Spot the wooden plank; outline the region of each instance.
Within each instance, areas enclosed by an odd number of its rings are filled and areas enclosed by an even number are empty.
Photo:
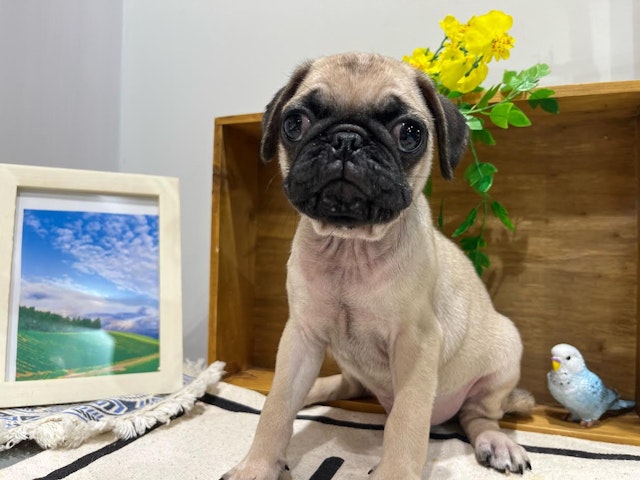
[[[588,429],[582,427],[578,424],[564,420],[567,411],[560,408],[539,405],[535,407],[533,415],[529,417],[506,416],[500,423],[503,428],[564,436],[611,443],[636,445],[640,446],[640,421],[635,413],[631,413],[603,418],[600,425]],[[250,369],[235,375],[225,378],[225,382],[257,391],[265,395],[269,392],[273,378],[272,370]],[[381,405],[373,398],[362,398],[364,399],[346,400],[326,403],[329,405],[350,410],[374,413],[386,413]]]
[[[640,323],[640,296],[640,207],[640,199],[636,205],[637,210],[636,233],[637,248],[636,251],[638,256],[636,259],[636,317],[637,321],[636,328],[636,383],[635,396],[637,404],[636,410],[640,415]],[[636,116],[635,123],[635,168],[636,186],[637,192],[640,192],[640,113]]]
[[[214,164],[214,175],[219,175],[214,180],[214,195],[218,195],[218,246],[211,251],[217,262],[215,266],[218,276],[214,281],[217,285],[216,295],[212,297],[211,327],[215,334],[215,358],[226,361],[228,371],[233,372],[248,368],[250,364],[250,355],[253,332],[251,321],[255,288],[255,251],[256,233],[255,210],[257,191],[258,144],[254,136],[247,136],[244,130],[218,124],[223,140],[216,150],[217,157]]]
[[[222,173],[223,142],[224,142],[222,126],[216,121],[214,129],[213,163],[212,172],[212,197],[211,230],[210,257],[209,313],[208,352],[209,361],[212,362],[221,357],[217,347],[217,339],[221,337],[218,331],[218,324],[220,320],[218,313],[219,273],[219,256],[220,238],[219,234],[220,226],[220,204]]]
[[[640,422],[636,413],[627,413],[617,416],[604,417],[598,426],[587,428],[582,427],[577,423],[565,421],[566,410],[559,408],[544,406],[537,406],[531,417],[520,417],[506,416],[500,423],[503,428],[566,436],[588,440],[620,444],[626,444],[640,446]]]
[[[253,113],[249,114],[234,115],[215,118],[216,125],[224,126],[225,125],[236,125],[255,124],[259,127],[261,123],[262,117],[262,113]]]
[[[484,277],[497,309],[512,319],[519,328],[525,346],[521,385],[532,392],[540,404],[553,401],[546,387],[546,373],[549,369],[549,351],[556,343],[572,343],[583,352],[589,366],[627,398],[636,397],[638,333],[638,218],[637,116],[603,120],[597,116],[586,117],[568,112],[555,117],[563,120],[561,124],[549,124],[541,119],[527,129],[493,130],[497,146],[477,148],[481,161],[489,161],[499,168],[490,194],[509,210],[516,226],[515,233],[509,232],[496,221],[488,223],[486,235],[492,267]],[[461,173],[473,160],[467,155],[456,172],[456,180],[448,183],[434,175],[432,210],[437,211],[444,197],[445,231],[450,234],[479,199],[469,188]],[[635,112],[640,109],[638,97]]]

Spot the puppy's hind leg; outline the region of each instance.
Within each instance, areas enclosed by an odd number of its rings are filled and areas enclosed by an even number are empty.
[[[336,400],[340,400],[356,398],[364,395],[368,392],[356,379],[347,374],[344,373],[325,377],[320,377],[315,380],[314,384],[305,400],[305,405],[309,405]]]
[[[469,398],[462,407],[459,416],[460,422],[475,450],[477,459],[480,464],[493,468],[501,472],[511,472],[523,474],[526,469],[532,469],[526,450],[511,439],[499,428],[498,420],[507,412],[520,413],[525,414],[530,413],[534,403],[533,397],[527,392],[514,388],[514,382],[495,386],[495,374],[481,380],[480,390]]]

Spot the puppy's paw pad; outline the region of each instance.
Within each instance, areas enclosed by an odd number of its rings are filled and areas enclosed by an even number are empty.
[[[522,474],[527,470],[531,470],[531,465],[526,450],[521,446],[514,442],[502,432],[485,432],[476,439],[476,444],[475,449],[478,462],[483,465],[504,473],[508,472]]]

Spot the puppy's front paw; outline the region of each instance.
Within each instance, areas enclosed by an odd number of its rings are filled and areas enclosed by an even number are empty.
[[[505,434],[501,432],[491,431],[485,431],[477,437],[475,446],[476,456],[479,463],[485,466],[490,467],[503,473],[510,472],[522,474],[527,470],[531,470],[531,465],[526,450],[521,446],[514,442]]]
[[[289,471],[289,467],[283,462],[272,463],[264,461],[250,462],[245,460],[228,472],[223,475],[219,480],[287,480],[291,478]]]

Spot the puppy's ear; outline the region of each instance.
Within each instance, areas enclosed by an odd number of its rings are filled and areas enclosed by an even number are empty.
[[[434,118],[437,136],[441,175],[448,180],[453,179],[453,171],[459,162],[467,147],[468,141],[468,128],[464,117],[455,104],[438,92],[430,79],[420,72],[416,72],[418,84],[426,103]]]
[[[278,91],[266,107],[262,120],[262,137],[260,154],[263,162],[269,162],[275,157],[280,134],[282,108],[295,94],[297,90],[309,71],[311,66],[311,61],[301,65],[295,70],[287,84]]]

